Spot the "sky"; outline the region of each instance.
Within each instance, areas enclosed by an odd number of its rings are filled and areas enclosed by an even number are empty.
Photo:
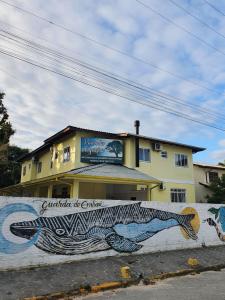
[[[135,0],[47,0],[6,0],[10,3],[39,15],[78,33],[69,32],[10,6],[0,1],[0,29],[7,30],[62,52],[67,55],[146,86],[179,98],[188,103],[199,105],[205,109],[214,110],[225,114],[225,52],[223,53],[225,42],[225,16],[217,12],[203,0],[173,0],[221,34],[216,33],[200,23],[168,0],[140,0],[144,3],[199,37],[203,42],[191,36]],[[8,110],[12,124],[16,131],[10,143],[33,150],[42,144],[43,140],[69,125],[111,132],[134,132],[134,120],[141,120],[140,134],[208,148],[207,150],[194,155],[195,162],[217,163],[225,159],[225,136],[224,132],[189,121],[124,99],[38,68],[0,53],[0,90],[5,92],[4,102]],[[79,34],[87,36],[102,43],[157,66],[157,68],[133,59],[83,38]],[[15,45],[0,38],[0,46],[18,50]],[[225,13],[225,2],[216,0],[216,7]],[[26,55],[31,55],[28,50],[23,50]],[[216,48],[208,47],[204,41]],[[171,73],[176,74],[179,78],[172,76]],[[37,54],[36,59],[42,59]]]

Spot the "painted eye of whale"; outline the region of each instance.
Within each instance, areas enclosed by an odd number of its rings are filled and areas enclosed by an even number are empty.
[[[65,232],[65,230],[61,228],[55,230],[56,234],[61,235],[63,235]]]

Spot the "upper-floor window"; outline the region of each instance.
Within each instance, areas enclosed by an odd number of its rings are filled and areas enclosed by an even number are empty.
[[[42,169],[42,163],[40,160],[37,164],[37,173],[41,173]]]
[[[23,176],[27,175],[26,174],[26,166],[24,166],[23,169]]]
[[[171,198],[171,202],[186,202],[186,190],[184,189],[172,189],[170,190]]]
[[[139,160],[142,161],[148,161],[149,163],[150,159],[150,149],[144,148],[139,148]]]
[[[64,147],[63,154],[63,162],[66,162],[70,160],[70,147],[69,146],[65,148]]]
[[[168,156],[167,151],[164,151],[164,150],[160,152],[161,157],[163,158],[167,158]]]
[[[208,174],[208,181],[209,183],[214,182],[217,180],[218,180],[219,176],[218,177],[218,172],[209,171]]]
[[[175,165],[178,166],[183,167],[187,167],[188,165],[188,156],[184,154],[175,154]]]

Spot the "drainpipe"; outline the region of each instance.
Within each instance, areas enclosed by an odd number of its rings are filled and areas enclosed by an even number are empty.
[[[135,153],[136,167],[139,167],[139,137],[136,136],[135,139]],[[134,125],[136,129],[136,135],[140,135],[139,134],[140,121],[139,120],[135,120]]]

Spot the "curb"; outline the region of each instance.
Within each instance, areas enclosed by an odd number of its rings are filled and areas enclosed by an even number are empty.
[[[90,285],[84,286],[80,286],[82,287],[66,292],[62,292],[54,293],[47,295],[39,296],[35,296],[23,298],[23,300],[54,300],[61,299],[67,297],[77,296],[81,295],[85,295],[89,293],[97,293],[101,291],[104,291],[112,289],[123,288],[127,287],[131,285],[139,284],[139,280],[130,280],[128,281],[123,281],[125,282],[119,281],[105,282],[98,285],[88,286]]]
[[[97,293],[103,291],[120,288],[124,288],[128,287],[132,285],[137,285],[141,282],[146,285],[154,284],[158,281],[170,278],[188,275],[189,274],[196,274],[208,271],[219,271],[224,268],[225,268],[225,264],[221,264],[212,266],[204,267],[197,267],[190,269],[186,269],[180,270],[173,272],[168,272],[155,275],[148,276],[144,278],[140,277],[136,279],[132,279],[125,281],[120,281],[104,282],[98,285],[88,286],[82,286],[76,289],[66,292],[51,293],[51,294],[40,296],[35,296],[23,298],[23,300],[48,300],[69,299],[73,296],[85,295],[89,293]]]

